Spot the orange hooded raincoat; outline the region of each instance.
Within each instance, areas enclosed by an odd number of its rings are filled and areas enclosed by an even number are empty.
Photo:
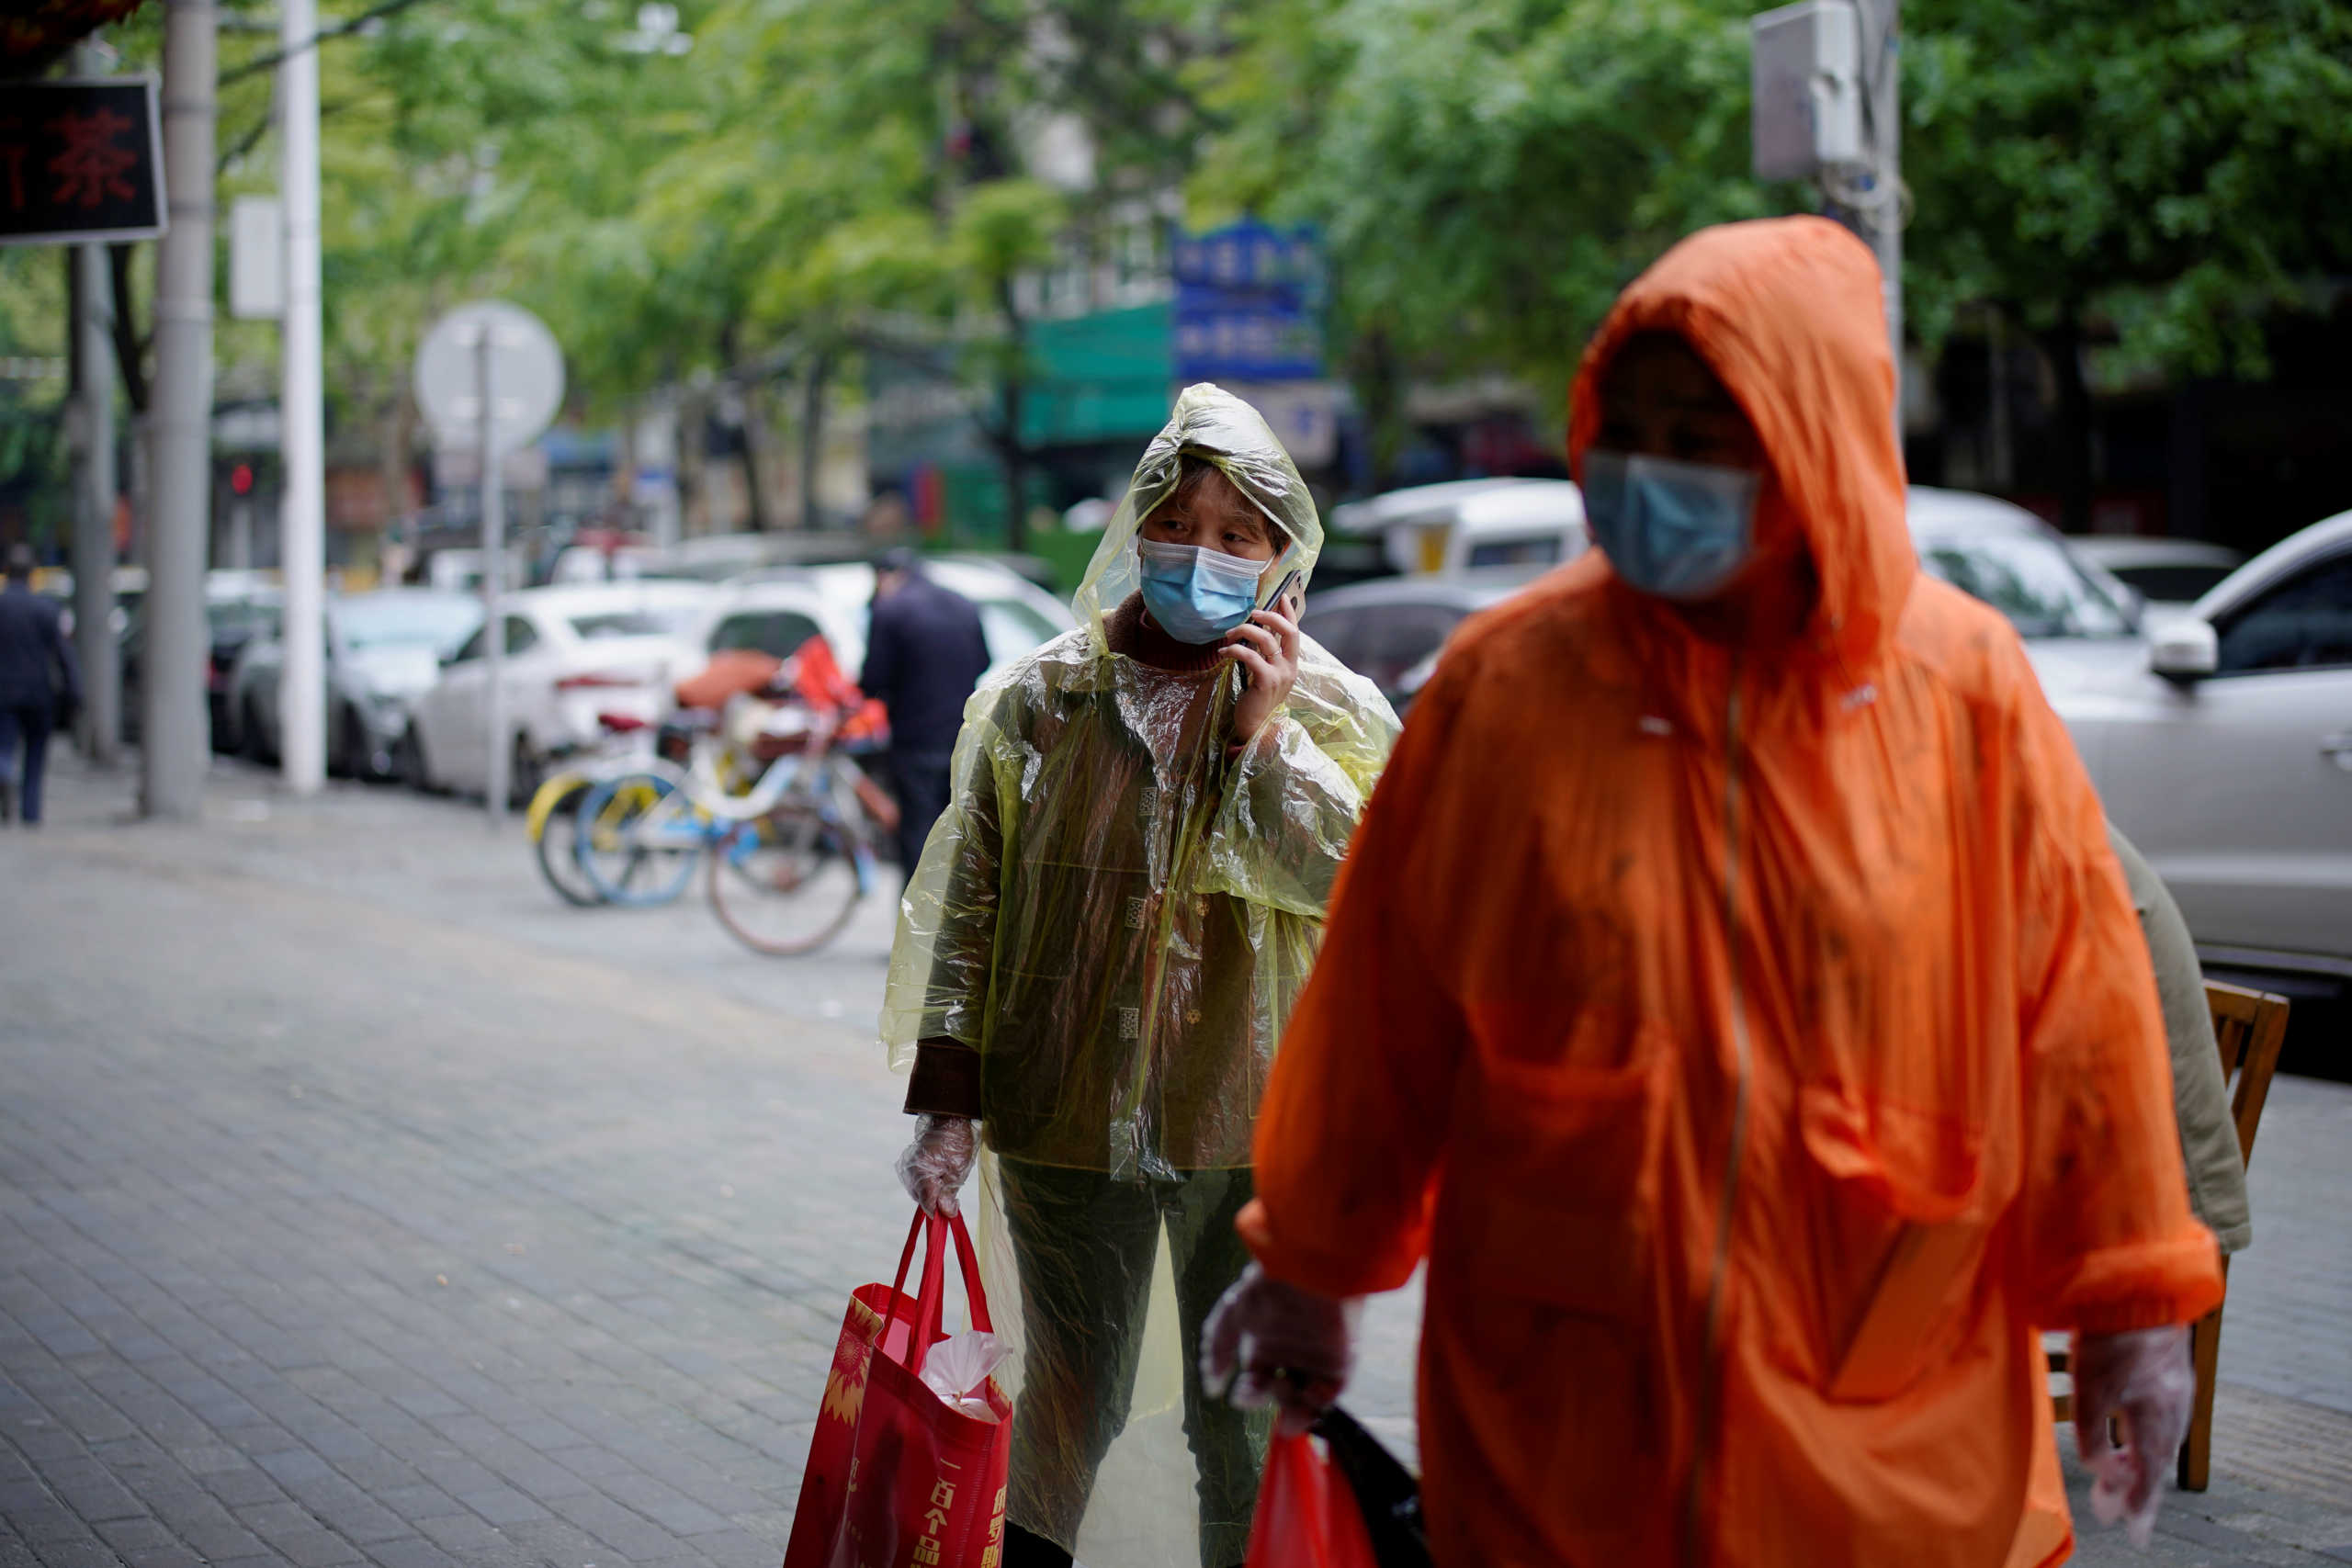
[[[1819,578],[1816,609],[1795,643],[1766,651],[1713,645],[1616,579],[1597,551],[1463,628],[1416,708],[1340,874],[1320,962],[1284,1038],[1255,1134],[1259,1195],[1240,1227],[1270,1274],[1333,1295],[1385,1291],[1429,1259],[1419,1386],[1427,1523],[1442,1568],[1543,1564],[2025,1564],[2061,1561],[2070,1546],[2038,1328],[2116,1331],[2191,1320],[2219,1299],[2218,1250],[2188,1209],[2150,963],[2088,780],[2003,619],[1919,571],[1908,533],[1878,270],[1862,244],[1826,220],[1726,225],[1681,243],[1624,292],[1586,355],[1572,400],[1571,460],[1593,440],[1599,373],[1633,333],[1681,334],[1740,400],[1772,467],[1760,505],[1792,512]]]

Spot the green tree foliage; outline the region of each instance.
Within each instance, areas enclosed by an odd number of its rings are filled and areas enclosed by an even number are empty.
[[[673,33],[633,0],[413,0],[322,49],[325,257],[331,382],[344,417],[394,418],[414,341],[437,310],[470,294],[501,293],[539,311],[564,343],[580,398],[614,413],[668,386],[730,377],[748,396],[782,377],[817,387],[870,352],[915,356],[992,389],[986,423],[1020,494],[1021,271],[1102,256],[1119,231],[1183,189],[1195,225],[1247,212],[1320,225],[1334,263],[1332,344],[1376,423],[1394,431],[1408,380],[1501,371],[1556,390],[1613,293],[1677,237],[1705,223],[1816,205],[1805,187],[1761,186],[1749,176],[1747,18],[1756,0],[679,0]],[[2261,372],[2264,322],[2352,254],[2352,9],[2338,0],[1910,0],[1905,7],[1905,172],[1916,200],[1905,265],[1913,326],[1931,345],[1965,310],[1993,305],[2041,337],[2065,376],[2086,334],[2111,334],[2115,359],[2174,373]],[[256,4],[240,0],[222,50],[225,192],[275,185],[266,59],[277,49]],[[1092,148],[1091,173],[1048,189],[1023,155],[1044,130],[1074,123]],[[223,324],[223,355],[274,364],[274,333]],[[132,65],[153,64],[153,26],[119,28]],[[363,0],[334,0],[330,20],[358,16]]]
[[[2113,328],[2124,360],[2173,372],[2264,374],[2264,317],[2301,305],[2305,285],[2352,262],[2352,7],[2325,0],[1915,0],[1906,8],[1906,174],[1917,202],[1905,276],[1930,334],[1964,304],[1993,303],[2038,333],[2080,330],[2093,315]]]
[[[1204,208],[1247,208],[1320,224],[1335,260],[1343,327],[1427,374],[1505,369],[1559,386],[1607,302],[1639,268],[1690,228],[1784,208],[1792,197],[1748,178],[1747,5],[1712,0],[1283,0],[1258,19],[1211,104],[1233,121],[1193,186]]]
[[[1271,0],[1242,26],[1237,52],[1203,80],[1205,101],[1225,121],[1192,186],[1196,205],[1320,222],[1339,267],[1340,331],[1366,402],[1377,412],[1399,367],[1439,375],[1498,367],[1556,386],[1614,291],[1677,237],[1708,222],[1815,205],[1803,187],[1762,187],[1748,175],[1747,3],[1696,0]],[[1916,200],[1905,265],[1914,329],[1933,346],[1964,308],[1994,304],[2040,336],[2066,378],[2086,330],[2112,330],[2120,363],[2165,372],[2262,374],[2265,320],[2300,304],[2310,283],[2352,266],[2352,9],[2321,0],[1911,0],[1904,7],[1905,169]]]
[[[25,537],[46,546],[55,546],[66,521],[70,457],[64,435],[65,378],[53,373],[67,356],[64,253],[52,247],[0,247],[0,543]]]

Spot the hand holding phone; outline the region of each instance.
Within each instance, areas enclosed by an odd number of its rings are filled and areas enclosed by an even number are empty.
[[[1231,742],[1238,747],[1253,739],[1287,696],[1296,678],[1301,636],[1290,597],[1302,573],[1295,570],[1286,575],[1245,623],[1227,635],[1220,655],[1239,668],[1242,692],[1234,708]]]

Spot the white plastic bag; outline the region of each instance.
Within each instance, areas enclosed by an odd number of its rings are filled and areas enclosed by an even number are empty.
[[[1009,1353],[1007,1348],[993,1333],[971,1331],[954,1336],[932,1348],[925,1359],[921,1380],[956,1413],[987,1422],[998,1419],[983,1394],[986,1382]]]

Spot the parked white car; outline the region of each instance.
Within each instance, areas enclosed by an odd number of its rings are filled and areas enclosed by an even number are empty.
[[[2246,563],[2199,600],[2190,614],[2157,623],[2149,656],[2132,668],[2052,694],[2113,819],[2138,846],[2177,898],[2206,963],[2352,982],[2352,511],[2308,527]]]
[[[823,635],[847,676],[856,681],[864,665],[874,573],[866,563],[841,563],[802,568],[781,568],[732,580],[710,609],[694,641],[707,653],[731,649],[755,649],[779,658],[787,657],[812,635]],[[993,671],[1074,626],[1070,612],[1061,602],[1006,567],[979,558],[942,557],[925,559],[922,570],[933,581],[971,601],[979,611]]]
[[[1330,522],[1337,534],[1380,536],[1389,568],[1401,574],[1426,575],[1505,568],[1548,568],[1577,558],[1589,544],[1580,491],[1568,480],[1522,478],[1499,478],[1451,481],[1406,488],[1333,508]]]
[[[704,660],[691,635],[707,616],[716,591],[706,585],[681,581],[647,581],[524,590],[501,602],[498,619],[503,634],[503,714],[514,792],[526,798],[548,761],[597,739],[603,729],[600,715],[610,713],[650,724],[670,710],[673,682],[699,669]],[[438,681],[417,700],[397,755],[401,775],[421,787],[479,793],[487,788],[490,750],[485,626],[443,661]]]

